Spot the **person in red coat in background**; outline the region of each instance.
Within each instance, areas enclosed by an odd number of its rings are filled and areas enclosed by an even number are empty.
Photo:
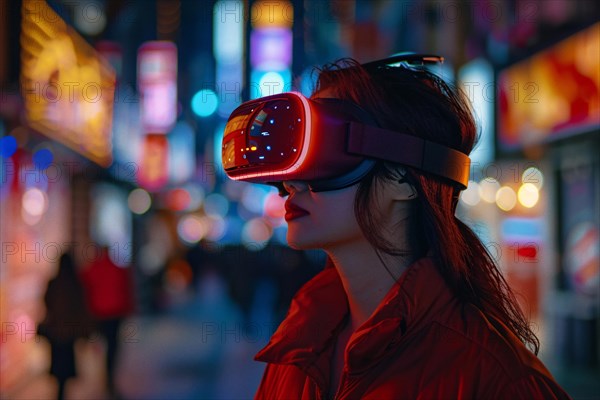
[[[87,303],[90,311],[95,320],[97,328],[106,339],[106,364],[107,386],[111,394],[116,394],[114,383],[114,374],[115,364],[120,345],[119,332],[122,322],[133,310],[133,287],[129,268],[118,267],[110,257],[108,247],[102,245],[98,256],[92,260],[82,272],[81,276],[86,290]]]
[[[340,159],[336,154],[366,154],[372,162],[367,173],[359,168],[339,176],[295,175],[292,166],[277,175],[266,169],[262,175],[245,175],[279,186],[286,199],[287,242],[298,250],[322,249],[328,254],[329,266],[301,288],[293,300],[287,316],[256,359],[268,363],[255,398],[269,400],[296,399],[384,400],[419,399],[569,399],[536,355],[541,345],[490,253],[474,232],[455,216],[460,192],[467,186],[469,162],[463,161],[474,147],[478,132],[468,101],[462,93],[422,66],[398,61],[399,57],[362,65],[349,59],[322,69],[312,98],[303,100],[315,118],[301,126],[304,143],[319,143],[319,139],[339,132],[338,126],[346,126],[346,141],[326,141],[329,152],[320,152],[317,166],[325,168]],[[271,118],[268,135],[277,146],[295,132],[285,124],[277,132],[279,120],[302,120],[303,114],[287,118],[290,112],[252,105],[251,111],[257,110]],[[234,165],[255,162],[245,155],[228,161]],[[364,117],[358,123],[349,112],[342,115],[343,105]],[[231,131],[236,132],[240,118],[234,113]],[[322,131],[318,122],[338,119]],[[258,112],[252,130],[263,123]],[[460,167],[460,180],[453,174],[452,167]],[[321,111],[336,105],[337,114]],[[309,156],[297,162],[311,163]],[[250,139],[262,143],[249,133]]]

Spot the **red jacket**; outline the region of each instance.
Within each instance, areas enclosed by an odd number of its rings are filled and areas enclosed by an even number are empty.
[[[132,283],[129,269],[120,267],[114,264],[106,252],[105,253],[91,262],[81,273],[81,277],[85,287],[88,304],[90,311],[94,317],[101,320],[105,319],[122,318],[130,314],[133,309]]]
[[[413,264],[392,288],[373,314],[351,337],[346,348],[342,383],[335,399],[368,399],[373,400],[394,399],[569,399],[568,395],[562,390],[542,363],[499,321],[493,322],[474,306],[468,305],[462,307],[437,271],[431,259],[425,258]],[[348,311],[346,296],[336,268],[326,268],[302,288],[295,297],[286,318],[272,337],[268,345],[256,355],[256,360],[268,363],[255,399],[324,399],[334,397],[328,390],[330,383],[330,360],[334,349],[336,332]]]

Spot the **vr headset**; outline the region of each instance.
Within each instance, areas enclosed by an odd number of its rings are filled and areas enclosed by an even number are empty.
[[[358,183],[373,167],[377,160],[384,160],[415,168],[451,180],[462,190],[468,185],[470,159],[466,154],[440,144],[400,132],[379,128],[372,117],[364,110],[352,102],[333,98],[308,98],[297,92],[287,92],[245,102],[233,111],[226,124],[222,145],[222,161],[225,172],[231,179],[272,185],[279,188],[281,194],[286,194],[281,181],[292,180],[306,181],[310,190],[316,192],[342,189]],[[405,66],[423,65],[443,61],[442,57],[411,54],[405,54],[362,65],[367,69],[385,67],[400,63]]]

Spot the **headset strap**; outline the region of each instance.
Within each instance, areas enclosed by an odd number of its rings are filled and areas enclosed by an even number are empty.
[[[470,158],[464,153],[437,143],[419,138],[415,136],[350,121],[348,133],[347,152],[353,154],[390,161],[416,168],[451,180],[459,184],[463,189],[467,187],[470,169]]]

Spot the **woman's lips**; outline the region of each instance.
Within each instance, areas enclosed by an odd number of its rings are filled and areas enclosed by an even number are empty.
[[[285,219],[286,221],[290,221],[310,214],[308,211],[292,203],[286,202],[285,205]]]

